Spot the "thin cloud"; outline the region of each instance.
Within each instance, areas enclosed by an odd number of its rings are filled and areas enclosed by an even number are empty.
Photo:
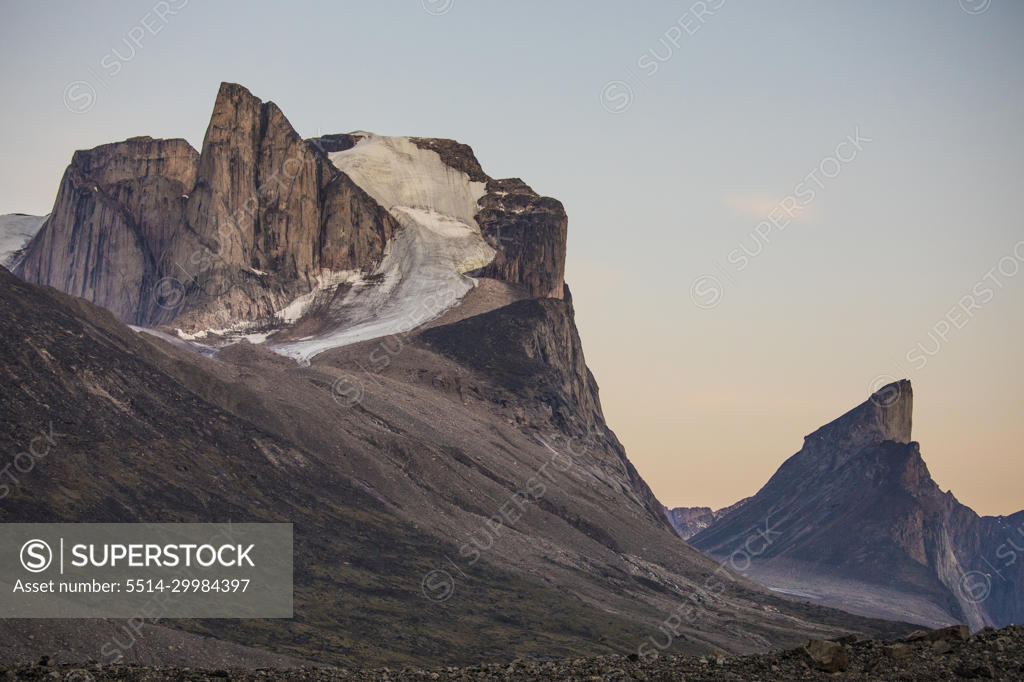
[[[775,212],[784,211],[792,222],[809,222],[813,217],[812,206],[790,196],[785,195],[779,196],[764,192],[757,192],[739,195],[732,195],[725,198],[724,203],[731,211],[740,216],[761,220],[767,219]]]

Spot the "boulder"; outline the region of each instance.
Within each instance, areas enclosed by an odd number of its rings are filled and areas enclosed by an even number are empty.
[[[849,666],[849,659],[844,646],[836,642],[821,640],[808,640],[803,649],[814,668],[821,671],[831,673],[841,672],[847,670]]]

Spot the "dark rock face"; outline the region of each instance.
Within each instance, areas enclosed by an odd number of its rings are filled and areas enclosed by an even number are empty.
[[[430,346],[472,368],[481,371],[514,395],[516,403],[542,406],[561,431],[584,442],[602,433],[616,458],[617,474],[630,484],[622,491],[644,508],[653,521],[664,524],[662,507],[627,457],[624,449],[605,423],[599,399],[599,388],[585,361],[581,342],[574,321],[574,313],[570,302],[549,299],[528,299],[445,326],[426,330],[419,336]]]
[[[50,218],[27,249],[16,273],[28,281],[50,285],[104,306],[128,322],[147,325],[174,323],[188,331],[270,319],[274,311],[313,287],[322,269],[370,269],[379,261],[396,224],[388,213],[331,164],[323,151],[302,140],[275,104],[264,103],[239,85],[222,83],[199,155],[185,141],[137,138],[76,153],[64,178]]]
[[[683,539],[687,539],[709,526],[714,521],[714,511],[709,507],[694,507],[688,508],[683,507],[664,510],[671,525]]]
[[[367,263],[379,262],[387,242],[398,227],[393,217],[375,202],[344,173],[337,172],[323,185],[320,231],[320,267],[333,270],[351,270],[363,268]]]
[[[840,417],[805,437],[804,452],[813,452],[819,459],[820,466],[834,470],[842,466],[850,456],[854,455],[862,448],[887,441],[904,444],[911,443],[913,396],[911,383],[905,379],[883,387],[868,400]]]
[[[769,585],[854,612],[935,625],[967,621],[973,628],[1019,622],[1024,616],[1024,557],[1014,547],[1024,547],[1024,511],[1009,517],[980,517],[936,485],[911,435],[912,391],[909,381],[902,381],[883,388],[860,406],[806,437],[803,449],[784,463],[771,479],[750,501],[717,519],[688,541],[713,556],[726,557],[743,547],[753,528],[770,526],[770,543],[760,543],[748,575]]]
[[[236,320],[265,320],[286,303],[313,288],[318,274],[325,269],[371,269],[383,256],[384,246],[397,226],[391,216],[330,163],[323,151],[302,140],[274,102],[263,103],[242,86],[226,83],[221,85],[204,141],[195,188],[188,202],[186,229],[198,239],[201,255],[176,323],[188,329],[225,326]],[[196,250],[186,239],[177,253],[180,262],[195,261]]]
[[[717,510],[706,507],[683,507],[671,509],[666,508],[665,513],[670,523],[682,539],[688,539],[712,525],[714,522],[737,509],[752,498],[746,498],[730,506]]]
[[[507,388],[521,395],[529,393],[531,401],[548,405],[551,412],[560,423],[582,434],[602,420],[596,383],[586,367],[580,340],[574,324],[574,314],[570,304],[544,299],[530,299],[517,302],[494,311],[466,319],[454,324],[425,331],[421,336],[430,345],[474,368],[488,371]]]
[[[436,152],[444,163],[455,169],[466,173],[472,181],[481,182],[487,182],[491,179],[483,170],[479,162],[476,158],[470,146],[450,139],[413,137],[409,141],[423,149],[429,149]]]
[[[495,180],[485,174],[469,146],[452,140],[433,138],[410,138],[417,146],[435,151],[446,164],[467,174],[471,180],[487,183],[487,193],[478,201],[481,209],[475,218],[484,235],[496,250],[495,260],[476,274],[525,286],[532,297],[561,299],[564,294],[564,271],[568,220],[562,204],[553,198],[540,196],[518,178]]]
[[[488,192],[480,201],[482,208],[476,219],[486,237],[492,240],[497,252],[494,261],[481,271],[481,275],[525,285],[535,297],[561,298],[563,294],[565,252],[567,236],[567,218],[562,204],[554,199],[537,195],[532,189],[519,179],[491,180],[487,185]]]
[[[160,263],[165,263],[183,215],[187,193],[195,182],[198,155],[185,140],[158,140],[144,136],[75,153],[61,183],[52,214],[27,247],[16,273],[30,282],[46,284],[103,305],[128,322],[141,322],[153,315],[148,294],[156,280]]]
[[[324,271],[352,270],[373,271],[398,225],[392,216],[329,161],[328,153],[351,148],[361,136],[357,133],[302,140],[274,102],[263,102],[239,84],[223,83],[218,93],[200,154],[183,141],[136,138],[76,153],[61,184],[51,217],[27,247],[15,273],[28,281],[49,285],[104,306],[127,322],[148,326],[172,324],[188,332],[245,325],[274,326],[273,314],[302,294],[312,291]],[[437,152],[444,162],[488,186],[477,220],[486,238],[498,249],[495,260],[478,274],[522,285],[534,297],[562,298],[567,220],[560,202],[537,195],[519,180],[493,181],[485,175],[469,146],[450,140],[413,137],[414,144]]]

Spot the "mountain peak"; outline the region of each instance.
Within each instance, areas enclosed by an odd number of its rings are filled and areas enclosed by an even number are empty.
[[[806,437],[806,444],[828,443],[831,449],[851,451],[865,445],[886,441],[901,443],[911,443],[913,403],[913,392],[910,380],[904,379],[886,385],[876,391],[864,402]]]
[[[884,436],[884,440],[890,440],[902,443],[909,443],[911,439],[913,408],[913,392],[910,380],[903,379],[884,386],[874,393],[864,405],[870,405],[879,432]]]
[[[846,609],[859,614],[937,626],[961,622],[975,628],[1019,622],[1024,609],[1020,586],[1024,584],[1024,566],[1000,565],[998,582],[990,579],[990,557],[1007,555],[1006,528],[989,518],[982,518],[939,488],[932,478],[917,442],[911,441],[913,390],[908,379],[883,385],[863,403],[806,437],[803,449],[788,459],[757,494],[735,511],[716,518],[688,540],[693,547],[725,560],[752,535],[750,529],[770,518],[774,542],[768,544],[746,574],[779,591],[810,597],[810,601]],[[976,575],[984,591],[980,598],[967,587]]]

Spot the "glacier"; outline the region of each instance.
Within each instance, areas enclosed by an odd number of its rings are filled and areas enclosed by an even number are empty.
[[[474,217],[479,210],[478,201],[486,192],[485,183],[472,181],[466,173],[447,166],[436,152],[418,147],[409,138],[384,136],[360,132],[358,142],[350,149],[328,154],[332,163],[392,214],[402,228],[393,236],[377,269],[366,278],[348,278],[351,287],[331,312],[342,316],[345,322],[332,331],[286,343],[267,343],[269,349],[304,363],[328,349],[409,331],[435,318],[457,304],[476,282],[465,273],[481,268],[493,260],[495,252],[482,235]],[[294,320],[310,298],[309,294],[277,313],[280,319]]]

